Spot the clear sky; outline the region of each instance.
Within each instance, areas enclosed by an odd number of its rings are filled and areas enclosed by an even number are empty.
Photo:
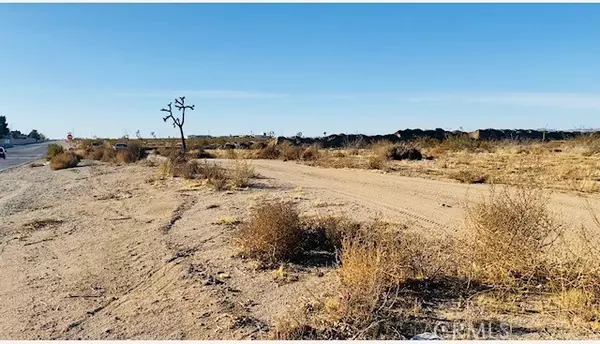
[[[186,118],[186,134],[240,134],[270,131],[290,136],[300,131],[306,136],[336,132],[389,133],[406,128],[541,128],[571,129],[581,127],[600,127],[600,4],[169,4],[0,4],[0,114],[6,114],[13,129],[28,131],[35,127],[50,137],[63,137],[74,128],[76,136],[120,136],[127,133],[133,138],[138,128],[143,135],[176,136],[178,131],[162,121],[160,109],[177,96],[184,95],[197,109]]]

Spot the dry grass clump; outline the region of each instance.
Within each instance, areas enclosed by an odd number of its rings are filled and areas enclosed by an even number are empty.
[[[489,195],[480,202],[468,207],[467,223],[474,241],[472,249],[475,277],[482,282],[494,285],[511,286],[536,283],[545,278],[544,274],[547,266],[547,251],[563,233],[564,227],[547,209],[548,198],[541,190],[523,187],[517,188],[512,190],[505,187],[499,190],[491,186]]]
[[[58,144],[49,144],[47,148],[46,160],[49,161],[56,156],[61,155],[65,152],[65,151],[64,147]]]
[[[58,170],[71,168],[75,167],[80,163],[80,159],[75,153],[69,152],[64,152],[53,156],[50,160],[50,168],[53,170]]]
[[[249,221],[242,226],[236,239],[236,242],[239,246],[243,255],[250,258],[256,259],[267,265],[272,265],[284,261],[290,261],[297,257],[300,252],[300,246],[299,244],[302,240],[303,230],[298,212],[292,203],[281,201],[266,201],[253,210]]]
[[[488,174],[482,172],[475,169],[461,169],[448,175],[449,178],[454,179],[462,183],[471,184],[482,184],[488,182],[490,178]]]

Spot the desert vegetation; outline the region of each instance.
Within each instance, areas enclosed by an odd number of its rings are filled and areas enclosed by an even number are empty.
[[[433,325],[424,305],[434,303],[441,308],[452,308],[458,300],[467,300],[481,312],[479,321],[483,322],[500,310],[489,306],[503,304],[501,312],[512,308],[524,314],[531,311],[566,317],[572,324],[594,330],[600,312],[600,271],[592,262],[600,258],[597,243],[588,243],[583,251],[565,240],[565,224],[547,209],[547,195],[542,190],[522,187],[515,190],[494,187],[486,197],[469,205],[467,216],[468,231],[465,238],[433,238],[401,225],[377,222],[351,225],[352,231],[338,224],[353,222],[347,219],[328,222],[328,235],[320,235],[321,241],[312,241],[311,245],[320,245],[334,237],[332,248],[339,258],[336,270],[340,284],[335,296],[300,305],[296,312],[283,316],[269,335],[273,339],[383,339],[402,338],[415,326],[421,330]],[[282,203],[264,203],[240,230],[240,239],[243,254],[275,265],[296,258],[300,252],[310,249],[302,239],[311,229],[303,225],[294,206]]]
[[[584,218],[582,206],[572,199],[595,201],[595,166],[599,155],[594,136],[544,142],[479,140],[459,135],[445,139],[414,139],[399,143],[383,140],[345,142],[341,148],[324,148],[320,142],[302,144],[276,139],[242,144],[227,142],[215,148],[190,139],[186,152],[175,141],[129,140],[125,149],[91,140],[81,141],[76,148],[67,151],[60,145],[50,145],[47,155],[51,170],[81,166],[72,173],[53,173],[46,169],[28,168],[31,174],[45,170],[66,186],[68,177],[96,191],[82,202],[107,202],[88,209],[116,208],[98,220],[97,227],[146,226],[142,233],[155,236],[153,242],[163,242],[168,252],[154,261],[182,274],[168,277],[175,285],[173,307],[184,307],[179,288],[186,291],[184,300],[212,300],[210,305],[190,307],[191,312],[202,308],[201,321],[214,328],[265,339],[408,339],[419,333],[432,332],[447,339],[478,339],[480,326],[486,326],[485,338],[563,338],[571,336],[589,337],[598,333],[600,286],[600,243],[596,238],[600,221],[574,227],[570,220]],[[22,228],[59,228],[79,219],[30,219]],[[476,330],[457,333],[440,330],[440,322],[471,324]],[[129,258],[131,248],[142,242],[139,233],[122,254]],[[393,175],[426,177],[452,183],[402,178]],[[26,243],[31,246],[54,240],[54,236]],[[555,211],[567,207],[574,213],[561,214]],[[224,313],[233,322],[223,326]],[[589,207],[594,220],[598,208]]]

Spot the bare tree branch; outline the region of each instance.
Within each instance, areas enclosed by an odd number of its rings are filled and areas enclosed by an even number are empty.
[[[170,118],[172,122],[174,128],[179,127],[182,143],[182,149],[185,151],[187,147],[186,146],[185,139],[183,131],[183,126],[185,122],[185,114],[186,110],[194,110],[194,105],[188,106],[190,105],[185,105],[185,97],[181,97],[175,99],[175,106],[182,114],[181,119],[173,115],[172,102],[168,103],[168,108],[162,108],[160,111],[170,114],[162,119],[165,123]]]

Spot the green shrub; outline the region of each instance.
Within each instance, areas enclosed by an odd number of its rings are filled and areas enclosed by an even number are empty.
[[[64,147],[58,144],[49,144],[47,150],[47,151],[46,159],[49,161],[54,157],[58,155],[62,154],[65,152]]]

